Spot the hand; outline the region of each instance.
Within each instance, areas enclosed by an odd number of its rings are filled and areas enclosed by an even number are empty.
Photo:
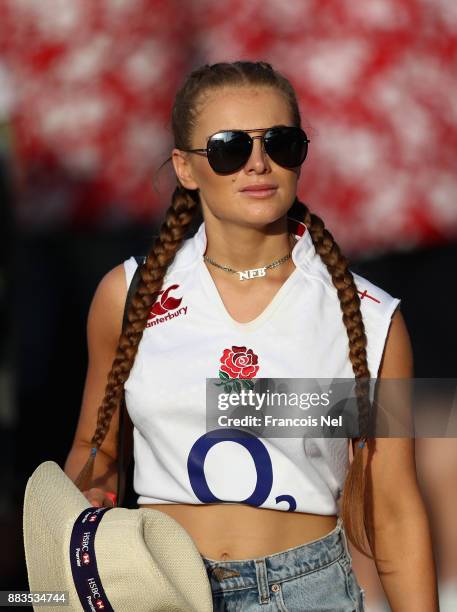
[[[111,492],[104,491],[103,489],[97,488],[92,488],[82,492],[83,494],[94,507],[115,507],[115,495]]]

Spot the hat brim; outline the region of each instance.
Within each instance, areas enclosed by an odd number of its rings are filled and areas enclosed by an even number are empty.
[[[150,509],[137,509],[113,508],[104,514],[95,537],[97,564],[106,594],[115,610],[134,609],[143,612],[155,610],[211,612],[213,608],[210,582],[201,556],[188,532],[176,521],[165,513]],[[28,481],[24,495],[23,524],[24,545],[30,591],[68,591],[70,607],[62,605],[62,610],[82,610],[78,595],[74,586],[69,557],[69,543],[75,519],[91,504],[55,462],[47,461],[38,466]],[[57,612],[61,606],[39,606],[42,612]]]
[[[68,591],[70,609],[82,609],[75,588],[71,589],[69,564],[64,562],[62,543],[69,526],[84,509],[90,507],[90,503],[71,481],[62,471],[55,462],[47,461],[39,465],[28,480],[24,496],[23,513],[23,535],[29,587],[31,591]],[[53,606],[39,606],[43,612],[55,612],[60,607]],[[61,608],[68,610],[68,606]]]

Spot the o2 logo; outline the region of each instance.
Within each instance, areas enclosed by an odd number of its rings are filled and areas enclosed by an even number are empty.
[[[193,490],[198,499],[203,503],[224,502],[212,493],[207,484],[204,472],[204,464],[208,451],[215,445],[221,442],[230,441],[240,444],[245,447],[252,457],[256,469],[257,479],[255,489],[249,497],[238,502],[260,507],[270,495],[273,482],[273,474],[271,458],[264,444],[255,436],[247,432],[235,429],[221,429],[207,432],[196,441],[190,450],[187,465],[190,482]],[[288,513],[296,510],[296,501],[294,497],[289,495],[281,495],[275,498],[276,503],[284,501],[289,504]]]

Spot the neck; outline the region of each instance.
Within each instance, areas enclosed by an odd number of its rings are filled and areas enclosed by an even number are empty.
[[[290,252],[295,244],[295,238],[289,234],[287,227],[287,218],[284,217],[265,227],[257,228],[250,226],[242,226],[225,221],[221,221],[217,219],[205,220],[205,226],[207,241],[207,247],[204,254],[218,263],[239,270],[258,268],[269,264]]]

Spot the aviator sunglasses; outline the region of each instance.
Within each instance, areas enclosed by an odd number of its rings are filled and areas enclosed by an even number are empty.
[[[288,168],[297,167],[303,163],[307,155],[309,139],[304,131],[300,127],[282,126],[275,126],[268,129],[236,130],[226,130],[217,132],[208,138],[206,149],[181,149],[184,151],[206,155],[211,168],[217,173],[233,173],[245,165],[252,153],[254,139],[261,139],[266,153],[278,165]],[[257,132],[264,131],[263,135],[251,137],[247,132]]]

